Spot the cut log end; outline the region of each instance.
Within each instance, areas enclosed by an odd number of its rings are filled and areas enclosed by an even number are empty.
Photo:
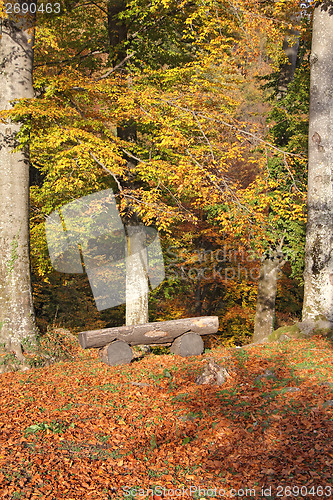
[[[99,357],[101,361],[111,366],[115,366],[125,364],[129,364],[133,358],[133,354],[132,350],[129,345],[125,341],[118,340],[111,343],[100,349],[99,353]]]
[[[202,339],[200,335],[193,333],[189,332],[177,338],[173,343],[169,351],[174,354],[179,355],[183,357],[194,356],[202,354],[204,348],[204,344]]]

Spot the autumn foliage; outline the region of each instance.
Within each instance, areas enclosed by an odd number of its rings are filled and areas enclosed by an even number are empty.
[[[332,489],[332,347],[320,338],[244,348],[217,348],[200,356],[186,359],[171,355],[149,355],[126,366],[109,367],[99,362],[95,352],[87,352],[77,349],[74,360],[60,362],[43,369],[35,368],[27,372],[8,373],[1,376],[1,446],[0,463],[1,497],[6,500],[17,498],[88,499],[155,498],[235,498],[233,490],[255,489],[258,498],[290,498],[288,487],[293,488],[293,498],[330,498]],[[211,357],[232,375],[222,386],[196,385],[195,380]],[[226,493],[219,496],[207,491],[215,488]],[[272,495],[262,495],[262,488],[270,488]],[[173,493],[183,487],[187,494]]]

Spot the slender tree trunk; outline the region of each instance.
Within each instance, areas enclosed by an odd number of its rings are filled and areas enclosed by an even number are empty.
[[[136,325],[148,323],[148,264],[146,240],[146,233],[142,227],[127,225],[127,244],[126,267],[126,325]]]
[[[126,0],[109,0],[107,9],[108,13],[108,34],[111,51],[110,56],[111,56],[113,65],[116,66],[120,62],[126,57],[126,50],[124,47],[124,43],[127,39],[127,26],[124,21],[118,19],[119,14],[125,10],[126,6]]]
[[[288,85],[293,81],[296,68],[296,66],[300,40],[299,37],[300,36],[298,31],[292,29],[285,38],[283,44],[283,49],[288,60],[281,66],[280,71],[279,83],[278,86],[280,94],[280,98],[284,96],[287,93]]]
[[[333,57],[333,2],[327,2],[315,8],[314,13],[312,46],[310,62],[311,72],[310,97],[308,193],[308,215],[306,236],[304,287],[303,320],[313,321],[317,319],[325,319],[333,323],[333,183]],[[325,4],[328,8],[324,11]]]
[[[135,220],[139,223],[139,217],[135,214],[127,227],[127,246],[126,279],[126,325],[134,325],[148,322],[148,284],[147,261],[146,234],[143,228],[131,225]],[[126,56],[126,51],[124,47],[128,34],[128,29],[126,24],[118,18],[119,14],[126,9],[126,0],[110,0],[108,4],[108,31],[113,65],[115,66],[121,62]],[[134,142],[137,140],[137,130],[136,123],[130,120],[127,120],[117,126],[117,136],[122,140]],[[133,159],[126,157],[127,165],[129,169],[134,165]],[[120,71],[126,71],[125,65],[122,65]]]
[[[19,150],[13,154],[13,150],[18,144],[17,135],[20,130],[20,124],[10,122],[0,123],[0,341],[21,356],[21,341],[28,338],[34,344],[36,332],[30,277],[29,244],[29,158],[27,150]],[[17,13],[15,19],[10,17],[2,20],[2,36],[0,40],[0,72],[1,76],[0,99],[0,110],[11,109],[10,100],[33,97],[32,67],[33,63],[33,50],[34,38],[31,26],[29,33],[27,29],[28,21],[32,27],[32,19],[20,19]]]
[[[264,257],[262,261],[259,279],[255,321],[253,338],[253,342],[263,342],[268,339],[273,330],[275,315],[275,304],[277,289],[277,284],[280,271],[284,263],[283,257],[281,251],[277,250]]]

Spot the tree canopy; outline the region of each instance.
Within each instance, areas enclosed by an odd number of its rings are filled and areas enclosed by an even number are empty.
[[[299,1],[285,0],[276,2],[213,0],[129,0],[91,1],[62,1],[49,7],[37,2],[36,38],[34,48],[34,97],[17,101],[10,110],[2,112],[2,118],[20,123],[19,141],[22,147],[29,146],[31,167],[31,253],[35,303],[40,327],[44,329],[52,317],[77,329],[87,322],[98,326],[120,323],[121,307],[101,314],[96,311],[84,276],[61,275],[53,270],[48,254],[44,226],[45,218],[55,210],[76,199],[104,189],[113,189],[121,216],[129,221],[134,214],[146,225],[155,227],[160,233],[167,271],[166,280],[150,297],[151,319],[170,319],[197,312],[219,312],[225,334],[250,335],[253,324],[260,259],[280,245],[288,262],[284,268],[284,293],[280,292],[283,308],[289,303],[285,316],[298,314],[301,309],[299,293],[304,261],[303,251],[305,231],[306,149],[310,36],[311,18],[299,15]],[[291,29],[299,33],[300,44],[295,75],[285,96],[277,100],[278,75],[285,58],[282,41]],[[77,311],[83,308],[81,319],[68,317],[66,304],[72,302],[74,293]]]

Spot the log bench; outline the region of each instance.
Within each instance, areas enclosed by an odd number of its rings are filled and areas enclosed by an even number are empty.
[[[173,353],[184,357],[196,355],[200,355],[203,351],[204,347],[201,335],[213,334],[217,332],[219,324],[217,316],[204,316],[167,321],[155,322],[138,325],[125,326],[80,332],[78,336],[79,343],[83,349],[92,348],[99,348],[99,358],[105,363],[111,366],[130,363],[133,357],[131,346],[140,345],[159,345],[172,343],[170,350]]]

